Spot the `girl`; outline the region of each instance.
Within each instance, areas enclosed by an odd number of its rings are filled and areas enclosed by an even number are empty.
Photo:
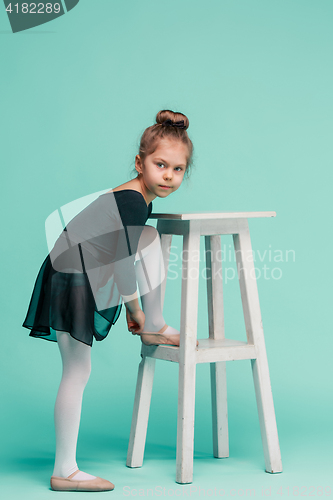
[[[156,123],[145,130],[141,138],[139,152],[134,159],[137,177],[101,195],[70,221],[61,234],[43,264],[37,277],[27,314],[23,326],[30,329],[30,336],[42,338],[58,343],[63,365],[63,371],[54,411],[56,439],[56,452],[54,468],[50,482],[52,490],[73,491],[100,491],[111,490],[115,487],[111,482],[79,470],[76,461],[76,451],[83,392],[91,372],[91,349],[93,338],[100,342],[106,337],[112,325],[117,321],[123,301],[126,307],[126,317],[129,331],[140,336],[145,344],[166,344],[179,345],[179,331],[165,324],[161,309],[161,272],[163,265],[159,236],[156,229],[145,224],[152,211],[152,202],[156,197],[165,198],[179,188],[192,162],[193,146],[186,131],[190,122],[185,115],[164,109],[157,114]],[[138,302],[137,283],[140,291],[142,310]]]

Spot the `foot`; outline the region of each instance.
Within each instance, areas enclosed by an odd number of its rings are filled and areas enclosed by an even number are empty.
[[[50,481],[51,489],[55,491],[110,491],[114,489],[114,484],[107,480],[101,478],[97,476],[92,476],[95,479],[82,479],[82,474],[86,474],[86,476],[91,476],[78,470],[77,470],[66,478],[56,476],[52,476]]]
[[[168,331],[174,331],[174,329],[165,324],[163,328],[157,332],[143,332],[139,335],[141,335],[141,341],[146,345],[169,345],[180,346],[180,334],[169,333]],[[196,343],[197,347],[199,345],[198,340]]]
[[[89,474],[79,470],[77,470],[77,471],[66,478],[70,478],[75,476],[75,480],[82,481],[87,480],[91,480],[96,478],[96,476]]]
[[[52,477],[60,477],[64,479],[69,479],[75,476],[75,480],[81,480],[79,481],[86,480],[91,480],[96,478],[96,476],[86,473],[77,469],[72,473],[68,476],[67,473],[63,474],[62,472],[58,473],[57,472],[55,468],[53,471]]]

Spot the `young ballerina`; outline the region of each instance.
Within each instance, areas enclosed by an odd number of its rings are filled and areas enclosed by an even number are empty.
[[[23,326],[30,329],[30,336],[58,342],[63,366],[62,377],[55,404],[54,415],[56,439],[56,452],[54,468],[50,482],[52,490],[65,491],[104,491],[114,489],[114,483],[79,470],[76,461],[76,450],[80,419],[83,393],[91,372],[91,349],[93,338],[99,341],[106,337],[111,327],[118,319],[122,304],[125,303],[128,329],[132,334],[141,336],[141,341],[147,344],[166,344],[179,345],[179,331],[165,323],[161,308],[161,270],[163,266],[159,234],[155,228],[145,224],[152,210],[152,202],[156,197],[165,198],[179,188],[192,163],[193,145],[186,132],[189,122],[185,114],[164,110],[157,114],[156,123],[145,130],[141,138],[139,154],[134,158],[137,177],[101,195],[68,223],[40,269]],[[142,309],[139,304],[136,284],[139,286]]]

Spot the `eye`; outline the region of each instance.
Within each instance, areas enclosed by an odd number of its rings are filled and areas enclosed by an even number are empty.
[[[163,165],[164,167],[164,164],[162,163],[157,163],[158,167],[159,165]]]
[[[182,167],[176,167],[176,169],[180,169],[177,171],[182,171],[183,170]]]

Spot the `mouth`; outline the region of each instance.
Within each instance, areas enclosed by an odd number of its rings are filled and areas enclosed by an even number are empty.
[[[171,189],[171,187],[170,186],[160,185],[158,186],[165,189]]]

